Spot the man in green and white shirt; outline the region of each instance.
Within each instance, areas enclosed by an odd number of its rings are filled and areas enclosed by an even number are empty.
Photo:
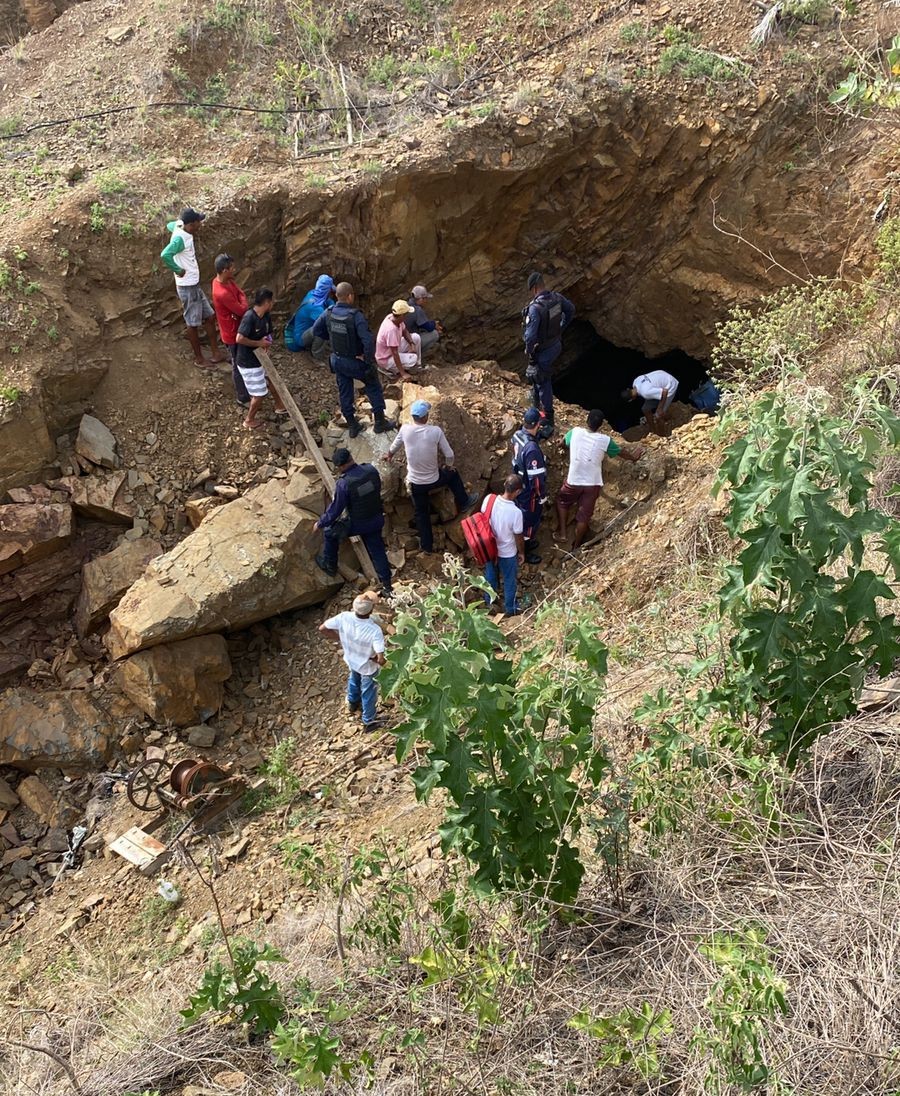
[[[200,285],[199,265],[196,257],[194,236],[206,216],[187,206],[179,219],[168,223],[167,227],[172,234],[169,244],[161,252],[161,259],[175,275],[176,291],[182,303],[185,322],[196,365],[201,368],[214,368],[216,364],[226,360],[219,347],[213,309]],[[212,355],[211,359],[206,359],[202,351],[199,333],[201,325],[206,329]]]
[[[575,427],[566,434],[565,441],[570,450],[569,468],[565,481],[557,497],[558,541],[565,542],[568,534],[568,523],[570,511],[577,506],[574,548],[579,547],[585,539],[598,497],[604,493],[602,466],[605,458],[619,456],[630,461],[639,460],[643,452],[641,447],[621,446],[608,435],[600,432],[604,417],[603,411],[595,409],[588,413],[587,428]]]

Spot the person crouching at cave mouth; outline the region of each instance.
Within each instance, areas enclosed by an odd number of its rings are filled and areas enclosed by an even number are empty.
[[[268,392],[266,372],[254,352],[257,348],[267,350],[272,344],[272,323],[270,314],[273,306],[274,294],[270,289],[262,288],[256,292],[253,306],[244,315],[237,330],[237,365],[250,399],[248,412],[243,424],[246,429],[257,429],[265,424],[257,418],[259,409]],[[277,392],[273,394],[276,414],[284,417],[288,413]]]
[[[347,692],[347,704],[351,715],[361,711],[364,730],[373,732],[385,723],[377,715],[378,687],[377,676],[385,661],[385,643],[382,628],[371,617],[378,599],[374,591],[367,591],[355,598],[352,604],[352,612],[343,612],[324,621],[317,630],[324,634],[335,633],[334,638],[340,642],[348,669]]]
[[[631,386],[623,390],[621,396],[627,403],[640,398],[644,400],[642,411],[649,427],[661,427],[668,416],[669,410],[677,392],[679,382],[673,375],[663,370],[655,370],[635,378]]]
[[[187,333],[197,367],[209,369],[226,360],[219,347],[214,316],[214,311],[200,285],[199,265],[196,255],[194,237],[206,215],[188,207],[183,210],[180,218],[167,224],[171,237],[170,241],[160,254],[164,263],[175,275],[176,292],[182,304]],[[199,332],[201,326],[206,330],[212,356],[208,361],[202,351]]]
[[[644,453],[641,446],[621,446],[608,435],[599,431],[604,421],[604,413],[596,408],[588,413],[587,428],[575,427],[565,435],[565,444],[570,448],[569,467],[565,481],[557,496],[558,531],[556,537],[557,542],[565,543],[568,535],[568,523],[570,511],[577,506],[574,548],[580,547],[586,537],[598,498],[602,494],[607,501],[624,509],[624,505],[604,494],[602,469],[604,458],[620,456],[627,461],[638,461]]]
[[[575,307],[567,298],[546,288],[543,275],[535,270],[528,276],[527,285],[533,300],[523,309],[524,339],[527,362],[525,377],[532,385],[533,405],[542,412],[541,439],[549,438],[554,433],[554,415],[552,381],[552,368],[562,349],[562,333],[575,317]]]
[[[405,300],[399,299],[394,302],[391,311],[381,323],[376,338],[375,359],[379,371],[390,379],[398,379],[402,382],[413,380],[408,370],[418,370],[422,365],[421,348],[422,340],[420,334],[411,334],[406,325],[406,318],[415,312]]]

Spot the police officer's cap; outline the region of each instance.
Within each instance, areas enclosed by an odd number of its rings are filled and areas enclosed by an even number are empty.
[[[335,449],[333,454],[332,461],[333,466],[340,467],[352,461],[352,455],[348,449],[342,447]]]
[[[540,422],[540,413],[538,409],[534,407],[530,407],[524,412],[523,421],[526,426],[533,426]]]

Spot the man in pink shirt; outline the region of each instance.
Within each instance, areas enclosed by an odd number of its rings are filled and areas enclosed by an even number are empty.
[[[375,358],[379,370],[389,377],[404,381],[411,380],[408,370],[421,367],[421,337],[408,331],[405,322],[405,316],[414,311],[406,301],[399,299],[394,302],[391,311],[381,323],[376,340]]]

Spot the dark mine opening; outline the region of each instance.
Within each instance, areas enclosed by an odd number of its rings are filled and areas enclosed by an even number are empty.
[[[573,357],[565,353],[558,364],[554,381],[554,393],[563,401],[581,405],[587,409],[602,408],[610,424],[620,432],[638,424],[641,417],[641,400],[627,403],[621,399],[621,391],[643,373],[656,369],[664,369],[680,382],[676,399],[687,403],[691,392],[708,378],[704,363],[677,349],[652,358],[635,349],[619,347],[601,337],[588,321],[576,320],[563,339],[574,352]]]

